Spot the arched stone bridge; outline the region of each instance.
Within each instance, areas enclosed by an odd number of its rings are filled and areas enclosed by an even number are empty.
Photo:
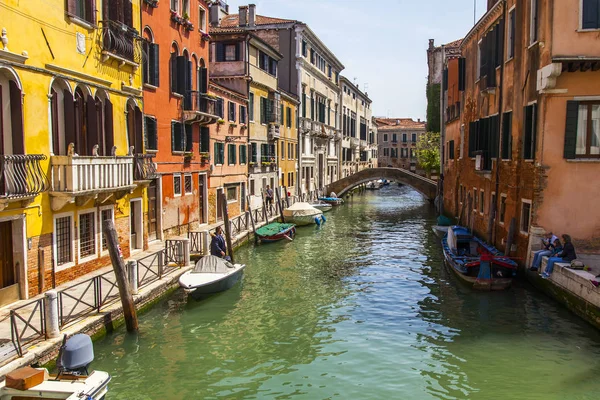
[[[346,192],[359,185],[373,180],[384,179],[401,183],[410,186],[419,192],[429,200],[432,201],[435,199],[437,192],[437,182],[407,170],[398,168],[368,168],[327,185],[325,193],[327,194],[334,192],[341,198]]]

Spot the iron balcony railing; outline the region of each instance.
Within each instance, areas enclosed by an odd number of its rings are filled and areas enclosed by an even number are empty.
[[[140,181],[151,180],[157,177],[156,164],[153,162],[154,154],[136,154],[134,157],[134,181]]]
[[[142,60],[142,54],[140,42],[141,38],[136,30],[119,21],[105,20],[100,22],[102,29],[101,37],[102,43],[102,50],[126,60],[139,64]]]
[[[45,155],[30,154],[32,155],[0,155],[0,198],[19,198],[23,197],[34,196],[48,189],[48,180],[40,165],[40,161],[48,159]]]
[[[216,115],[216,100],[211,97],[205,93],[201,93],[197,91],[188,91],[184,98],[184,111],[194,111],[203,113],[211,115]]]

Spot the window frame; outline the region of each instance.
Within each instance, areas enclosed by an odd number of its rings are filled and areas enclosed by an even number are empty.
[[[238,202],[239,198],[239,184],[234,184],[230,185],[226,185],[223,187],[225,198],[227,199],[227,203],[229,204]],[[229,196],[229,192],[230,188],[235,190],[235,199],[230,201]]]
[[[173,196],[176,197],[181,197],[183,193],[183,183],[182,174],[180,173],[174,173],[173,176]],[[176,179],[179,179],[179,193],[176,192],[176,183],[175,185]]]
[[[77,241],[77,253],[78,265],[98,258],[98,243],[97,210],[94,208],[87,208],[89,209],[78,210],[77,215],[77,228],[78,232]],[[92,234],[93,236],[93,254],[83,257],[81,255],[81,217],[88,214],[92,214],[92,221],[94,225]]]
[[[521,202],[520,213],[519,230],[521,234],[528,236],[529,234],[529,228],[531,227],[532,209],[532,200],[528,199],[523,199],[522,197]],[[525,209],[524,204],[528,204],[529,206],[529,217],[527,223],[527,231],[523,231],[523,219],[524,221],[523,214]]]
[[[55,214],[53,217],[53,233],[52,237],[53,257],[53,262],[56,273],[75,266],[75,227],[74,220],[75,212],[64,212],[66,213]],[[57,233],[57,220],[65,217],[70,217],[70,254],[70,261],[64,263],[59,265],[58,262],[58,245],[56,231]]]
[[[507,198],[507,194],[505,193],[501,193],[500,200],[501,198],[500,205],[498,215],[499,220],[499,224],[503,226],[505,223],[506,210]]]
[[[535,45],[539,40],[539,23],[538,4],[538,0],[530,0],[529,3],[529,46]]]
[[[575,149],[575,159],[596,159],[600,158],[600,154],[591,154],[592,134],[592,125],[593,121],[591,117],[592,117],[592,112],[593,106],[599,106],[599,114],[600,112],[600,100],[588,100],[586,101],[579,101],[578,103],[577,130],[575,138],[576,142]],[[583,121],[579,117],[579,111],[582,107],[587,107],[587,124],[585,128],[585,146],[586,152],[585,154],[577,153],[577,143],[579,136],[579,127]]]
[[[207,11],[203,6],[199,5],[198,8],[198,23],[199,31],[203,33],[207,33],[208,29],[207,18]]]
[[[249,93],[248,104],[248,118],[249,122],[255,122],[254,115],[254,97],[255,97],[253,92],[251,92]]]
[[[485,211],[485,191],[484,189],[480,189],[479,194],[479,207],[478,207],[480,215],[484,215]]]
[[[237,151],[238,151],[237,147],[235,143],[228,143],[227,146],[227,165],[230,166],[235,166],[237,163]],[[233,163],[231,162],[231,158],[233,158]],[[233,152],[230,150],[233,149]]]
[[[183,175],[183,179],[182,194],[185,195],[193,194],[193,177],[191,173],[187,173]],[[189,179],[190,187],[190,191],[187,191],[187,187],[188,177]]]
[[[515,56],[516,36],[515,37],[516,31],[516,5],[513,5],[508,12],[507,25],[508,23],[507,30],[507,43],[506,54],[507,56],[506,61],[512,60]]]
[[[158,150],[158,122],[156,117],[151,115],[143,114],[145,142],[146,150],[146,151],[151,152],[157,152]],[[151,147],[149,138],[148,133],[147,124],[147,120],[154,120],[155,134],[153,146],[155,143],[155,148]]]
[[[478,212],[478,197],[476,194],[478,193],[478,189],[475,187],[473,187],[473,212]]]

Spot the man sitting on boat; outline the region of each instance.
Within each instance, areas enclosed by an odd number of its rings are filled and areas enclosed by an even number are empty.
[[[225,239],[223,236],[223,232],[220,226],[215,229],[215,233],[212,238],[210,246],[211,255],[213,255],[225,259],[229,261],[230,257],[226,255],[226,246]]]

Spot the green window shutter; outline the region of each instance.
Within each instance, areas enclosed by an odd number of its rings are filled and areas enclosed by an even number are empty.
[[[193,129],[192,125],[188,124],[185,124],[185,137],[184,141],[185,145],[184,147],[185,151],[192,151],[193,147]]]
[[[576,147],[577,137],[578,121],[579,101],[567,101],[566,123],[565,126],[564,153],[564,159],[572,159],[576,158]]]
[[[213,156],[214,162],[215,164],[219,164],[218,155],[219,154],[218,147],[218,143],[215,143],[214,146],[214,158]]]

